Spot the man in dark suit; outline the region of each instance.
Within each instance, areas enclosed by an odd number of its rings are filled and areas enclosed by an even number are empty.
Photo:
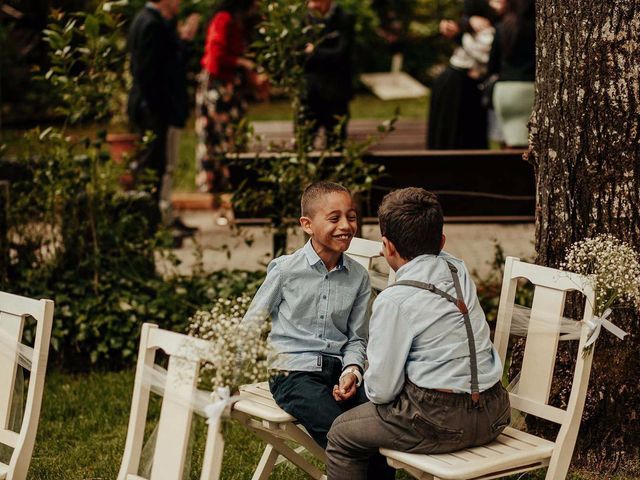
[[[190,43],[196,34],[200,17],[194,13],[179,25],[175,22],[179,11],[180,0],[156,0],[148,2],[136,15],[129,30],[128,47],[131,54],[131,70],[133,82],[128,101],[128,114],[132,123],[140,133],[152,130],[154,138],[141,153],[134,168],[137,178],[143,170],[150,169],[156,174],[152,195],[158,202],[167,223],[177,220],[170,218],[170,184],[179,138],[179,129],[184,127],[188,113],[188,106],[186,82],[186,66]],[[185,226],[178,220],[176,227]]]
[[[312,132],[315,136],[321,127],[325,129],[327,145],[340,144],[346,139],[346,123],[349,113],[349,102],[353,96],[352,85],[352,52],[354,37],[354,17],[345,11],[332,0],[308,0],[308,7],[310,12],[309,19],[311,23],[320,23],[324,26],[319,30],[316,44],[310,43],[306,46],[307,59],[305,67],[306,90],[301,100],[301,121],[313,122]],[[333,133],[343,118],[344,120],[337,136]]]

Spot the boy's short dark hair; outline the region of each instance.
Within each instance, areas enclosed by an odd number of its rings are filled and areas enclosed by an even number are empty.
[[[319,181],[307,186],[304,191],[301,198],[301,215],[304,217],[312,217],[315,212],[315,206],[318,200],[324,196],[331,193],[346,193],[351,196],[351,192],[345,187],[337,183],[326,181]]]
[[[393,243],[399,254],[403,259],[410,260],[422,254],[438,254],[440,251],[443,227],[443,212],[436,195],[421,188],[411,187],[391,192],[384,197],[379,207],[378,212],[381,234]]]

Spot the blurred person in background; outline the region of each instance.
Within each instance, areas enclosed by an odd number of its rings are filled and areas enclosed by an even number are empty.
[[[248,38],[247,23],[254,10],[255,0],[221,0],[208,26],[205,43],[204,55],[201,60],[202,71],[199,76],[199,83],[196,95],[196,123],[195,127],[198,141],[196,149],[197,174],[196,182],[200,191],[220,193],[229,191],[229,169],[225,159],[228,152],[233,151],[237,140],[237,127],[246,114],[247,106],[245,95],[248,83],[260,91],[261,96],[265,94],[266,76],[256,74],[254,62],[246,57]]]
[[[492,5],[499,14],[503,14],[502,20],[497,24],[489,62],[489,74],[497,74],[497,80],[493,89],[493,105],[502,127],[505,145],[509,147],[526,147],[528,143],[528,130],[527,125],[532,112],[534,99],[535,60],[535,0],[493,0]]]
[[[458,44],[445,70],[434,82],[432,87],[428,123],[427,148],[439,150],[462,149],[487,149],[487,112],[481,103],[481,93],[478,87],[486,72],[494,31],[492,24],[495,14],[486,0],[465,0],[462,19],[458,22],[451,20],[442,20],[440,24],[440,33],[448,39],[455,40]]]
[[[134,175],[139,181],[141,172],[150,168],[155,174],[152,195],[158,205],[163,223],[172,227],[177,234],[190,234],[197,230],[185,225],[171,210],[172,177],[177,160],[180,133],[186,122],[188,111],[186,71],[191,44],[199,26],[200,18],[198,14],[192,14],[183,22],[177,23],[181,0],[154,0],[148,2],[135,16],[128,33],[128,47],[131,57],[132,88],[129,95],[127,109],[130,120],[141,135],[150,130],[154,136],[131,165]]]
[[[322,25],[316,37],[306,45],[305,51],[308,56],[304,66],[306,85],[306,89],[301,99],[300,117],[297,124],[309,123],[314,138],[322,127],[324,130],[327,147],[340,147],[347,135],[347,123],[349,115],[349,103],[353,96],[352,75],[352,54],[354,39],[355,18],[332,0],[308,0],[309,23]]]

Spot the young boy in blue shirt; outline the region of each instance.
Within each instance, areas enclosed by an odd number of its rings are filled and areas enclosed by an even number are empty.
[[[374,302],[367,351],[369,366],[364,376],[365,391],[371,402],[359,406],[340,416],[334,423],[328,436],[327,471],[329,480],[355,480],[377,478],[367,474],[367,460],[381,447],[416,453],[443,453],[490,442],[497,437],[509,422],[510,411],[508,395],[501,384],[502,365],[489,336],[489,328],[477,297],[475,286],[463,262],[441,250],[445,242],[442,211],[436,196],[420,188],[407,188],[387,194],[378,210],[385,258],[399,280],[379,295]]]
[[[279,372],[269,382],[273,398],[280,407],[299,421],[320,446],[326,447],[328,431],[336,417],[349,408],[367,401],[361,385],[364,366],[368,325],[366,314],[371,292],[368,274],[365,268],[344,254],[357,230],[357,214],[350,192],[343,186],[329,182],[318,182],[307,187],[302,196],[300,225],[310,238],[306,245],[291,255],[283,255],[269,263],[267,277],[255,296],[244,321],[271,315],[272,325],[269,341],[275,357],[270,366]],[[390,471],[382,457],[378,456],[372,460],[372,469]],[[334,398],[333,388],[340,396]]]

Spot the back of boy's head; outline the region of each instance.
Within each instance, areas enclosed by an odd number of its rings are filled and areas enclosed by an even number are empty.
[[[438,254],[440,251],[443,227],[443,212],[436,195],[421,188],[410,187],[391,192],[384,197],[378,211],[381,234],[393,243],[400,256],[406,260],[410,260],[422,254]]]
[[[351,195],[350,191],[345,187],[337,183],[326,181],[319,181],[307,186],[304,191],[301,198],[301,216],[311,218],[315,214],[317,206],[320,200],[325,196],[332,193],[345,193]]]

